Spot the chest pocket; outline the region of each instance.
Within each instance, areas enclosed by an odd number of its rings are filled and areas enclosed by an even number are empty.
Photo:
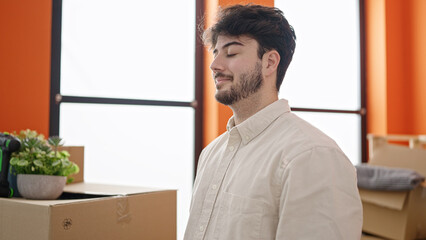
[[[222,196],[220,200],[220,206],[215,231],[215,239],[226,240],[234,240],[275,239],[275,231],[270,231],[276,229],[276,225],[278,221],[278,218],[273,216],[271,207],[259,200],[248,198],[225,192],[222,192]]]

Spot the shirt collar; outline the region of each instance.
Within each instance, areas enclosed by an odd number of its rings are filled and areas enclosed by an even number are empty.
[[[249,118],[244,121],[236,126],[235,125],[234,117],[232,116],[228,121],[227,127],[227,131],[230,132],[233,127],[237,127],[238,131],[241,136],[243,145],[249,142],[267,128],[273,121],[286,112],[290,112],[290,108],[287,100],[283,99],[279,99],[281,100],[276,101],[262,109]]]

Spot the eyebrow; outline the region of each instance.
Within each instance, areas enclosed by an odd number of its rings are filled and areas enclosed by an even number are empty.
[[[222,49],[224,49],[232,45],[236,45],[243,46],[245,45],[240,42],[234,41],[230,42],[229,42],[222,46]],[[218,51],[219,50],[215,49],[213,51],[213,55],[216,55]]]

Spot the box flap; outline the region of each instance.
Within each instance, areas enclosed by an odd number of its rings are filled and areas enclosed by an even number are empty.
[[[3,198],[0,200],[15,202],[20,204],[31,205],[37,205],[41,206],[50,207],[66,204],[76,203],[80,202],[97,201],[103,198],[109,197],[113,197],[117,195],[132,195],[140,193],[148,193],[152,192],[169,191],[165,189],[148,188],[144,187],[128,186],[110,185],[102,184],[88,183],[82,182],[84,183],[77,183],[66,185],[64,189],[64,193],[60,197],[66,195],[65,198],[60,198],[56,200],[33,200],[21,198]],[[77,198],[71,196],[69,195],[76,194]]]
[[[359,189],[359,191],[361,198],[362,202],[368,203],[388,208],[396,210],[402,210],[404,206],[404,204],[408,194],[408,192],[401,192],[379,191],[375,191],[363,189]]]
[[[9,198],[7,199],[3,199],[1,200],[9,201],[17,203],[21,205],[28,205],[30,206],[35,205],[39,206],[50,207],[61,204],[65,204],[74,203],[82,201],[89,201],[93,199],[81,198],[83,199],[67,199],[47,200],[34,200],[22,198]],[[93,200],[96,200],[94,197]]]
[[[81,183],[66,185],[63,192],[78,193],[88,194],[103,195],[129,195],[141,193],[155,192],[160,191],[165,191],[165,189],[160,189],[143,187],[133,186],[125,186],[104,184],[90,183],[85,182]]]
[[[407,147],[391,144],[386,144],[375,149],[373,157],[369,160],[369,164],[389,167],[404,168],[411,169],[424,176],[426,176],[426,150],[422,149],[411,149]]]

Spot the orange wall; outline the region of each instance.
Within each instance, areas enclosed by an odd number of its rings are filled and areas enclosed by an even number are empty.
[[[414,111],[413,118],[414,133],[426,134],[426,1],[422,0],[412,1],[412,5],[410,13],[407,17],[410,19],[409,24],[411,31],[411,53],[412,61],[411,76],[414,80],[413,88],[413,98],[412,102]]]
[[[49,127],[49,102],[50,80],[50,54],[51,20],[51,0],[24,0],[14,1],[0,0],[0,96],[1,100],[0,119],[0,132],[6,131],[10,132],[17,131],[28,128],[33,129],[47,136]]]
[[[396,1],[374,0],[366,0],[366,46],[367,50],[366,57],[368,120],[368,132],[378,134],[426,134],[426,67],[426,45],[426,0],[400,0]]]
[[[212,77],[211,69],[209,68],[210,64],[213,60],[211,52],[208,51],[208,48],[205,48],[204,53],[204,117],[204,133],[203,146],[205,146],[226,130],[226,126],[228,119],[232,116],[232,112],[230,108],[221,104],[217,103],[214,97],[215,91],[215,86]],[[222,7],[237,4],[246,4],[250,3],[268,6],[274,6],[274,0],[255,0],[251,1],[233,0],[207,0],[205,7],[206,16],[205,20],[206,28],[207,28],[214,24],[218,6]]]

